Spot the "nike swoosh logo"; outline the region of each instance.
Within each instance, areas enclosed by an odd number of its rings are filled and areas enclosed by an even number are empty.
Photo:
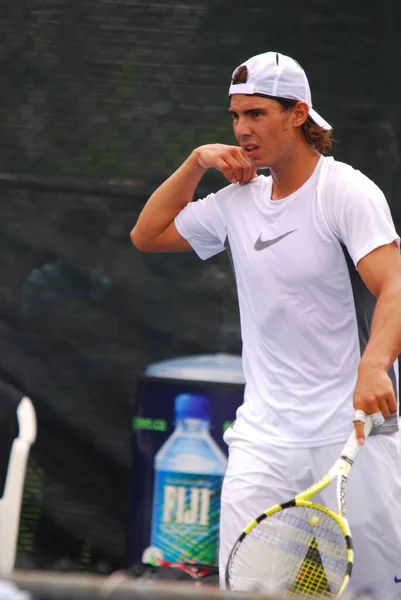
[[[275,238],[269,240],[263,241],[261,238],[261,233],[258,239],[256,241],[254,246],[255,250],[260,251],[265,249],[275,244],[292,233],[298,230],[299,229],[294,229],[279,236]]]
[[[397,578],[397,576],[395,576],[394,579],[394,583],[401,583],[401,578]]]

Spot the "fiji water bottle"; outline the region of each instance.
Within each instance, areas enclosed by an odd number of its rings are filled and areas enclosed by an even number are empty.
[[[175,401],[175,430],[155,455],[155,474],[151,534],[151,551],[153,556],[173,562],[190,560],[211,565],[216,564],[217,559],[221,485],[227,462],[226,457],[209,433],[210,421],[210,401],[207,397],[191,394],[180,394]]]

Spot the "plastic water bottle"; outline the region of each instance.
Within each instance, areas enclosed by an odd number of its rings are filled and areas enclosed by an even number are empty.
[[[227,462],[226,457],[209,433],[210,423],[210,401],[207,397],[191,394],[181,394],[175,398],[175,429],[155,456],[155,473],[151,533],[151,546],[146,554],[171,562],[190,561],[213,565],[217,562],[221,486]]]

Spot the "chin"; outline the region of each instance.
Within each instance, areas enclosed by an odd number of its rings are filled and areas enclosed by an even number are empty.
[[[256,158],[252,161],[254,166],[257,169],[268,169],[269,167],[266,160]]]

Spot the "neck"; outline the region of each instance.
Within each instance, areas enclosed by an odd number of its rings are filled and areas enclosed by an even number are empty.
[[[286,197],[293,193],[303,185],[307,181],[314,171],[321,155],[307,144],[301,144],[298,148],[292,151],[290,155],[283,157],[279,163],[270,168],[270,172],[273,182],[271,200],[278,200]]]

